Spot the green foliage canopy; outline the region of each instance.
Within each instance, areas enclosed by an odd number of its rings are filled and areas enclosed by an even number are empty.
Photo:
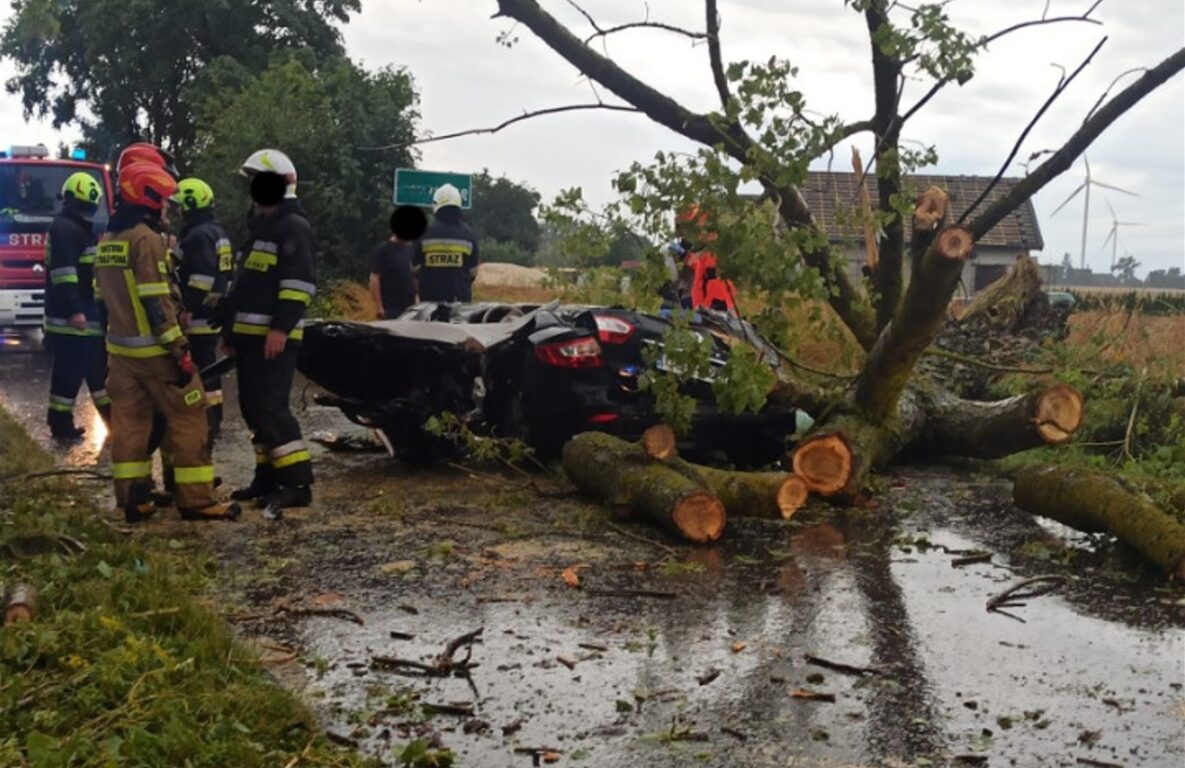
[[[205,75],[210,66],[229,61],[250,72],[262,71],[276,51],[307,49],[319,57],[341,55],[341,36],[334,23],[344,21],[361,7],[358,0],[110,0],[12,0],[13,11],[0,36],[0,56],[14,64],[18,73],[6,85],[8,92],[20,95],[26,116],[51,117],[55,127],[78,125],[95,157],[110,157],[121,146],[136,140],[147,140],[183,154],[194,140],[200,125],[195,121],[194,102],[210,90]]]
[[[237,172],[244,158],[260,147],[276,147],[291,156],[299,172],[298,194],[311,218],[323,256],[321,267],[325,276],[346,276],[361,279],[367,271],[366,256],[372,246],[386,235],[394,168],[414,165],[414,157],[406,147],[375,151],[364,148],[389,144],[410,145],[418,116],[418,98],[411,75],[406,70],[387,68],[368,73],[340,55],[320,61],[306,53],[278,53],[264,72],[254,77],[227,63],[210,76],[220,87],[194,106],[200,129],[195,138],[195,154],[183,169],[205,179],[214,187],[218,208],[237,242],[245,235],[245,215],[248,205],[247,183]]]

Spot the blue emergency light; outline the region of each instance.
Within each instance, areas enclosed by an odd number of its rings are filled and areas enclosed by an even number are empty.
[[[74,148],[70,153],[70,159],[78,161],[85,161],[87,157],[85,149],[79,148]]]

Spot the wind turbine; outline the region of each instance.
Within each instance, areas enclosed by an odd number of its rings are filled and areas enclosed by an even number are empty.
[[[1118,231],[1120,226],[1142,226],[1142,223],[1134,222],[1119,221],[1113,208],[1108,200],[1106,203],[1112,217],[1113,223],[1108,235],[1102,246],[1102,250],[1105,251],[1107,244],[1111,242],[1112,248],[1111,271],[1114,272],[1117,260]]]
[[[1138,194],[1098,181],[1092,178],[1088,159],[1084,155],[1084,160],[1086,171],[1085,181],[1068,196],[1066,200],[1053,211],[1051,217],[1063,208],[1081,192],[1085,191],[1080,264],[1080,269],[1086,270],[1086,253],[1091,187],[1095,186],[1139,198]]]

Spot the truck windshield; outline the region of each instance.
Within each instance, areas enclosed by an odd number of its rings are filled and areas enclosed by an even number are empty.
[[[25,229],[29,224],[44,229],[61,207],[60,190],[69,176],[81,170],[94,177],[105,190],[102,176],[98,170],[64,165],[56,165],[48,161],[41,161],[34,163],[0,163],[0,230]],[[104,227],[108,216],[106,201],[102,201],[95,216],[95,227]]]

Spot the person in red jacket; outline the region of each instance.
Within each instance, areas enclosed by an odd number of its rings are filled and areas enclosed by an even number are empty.
[[[717,276],[717,255],[708,248],[717,238],[717,234],[707,229],[709,215],[702,211],[698,205],[691,205],[682,210],[676,219],[676,228],[682,243],[686,243],[683,261],[685,279],[680,280],[680,285],[686,285],[686,305],[693,309],[710,309],[736,314],[735,287],[731,281]]]

